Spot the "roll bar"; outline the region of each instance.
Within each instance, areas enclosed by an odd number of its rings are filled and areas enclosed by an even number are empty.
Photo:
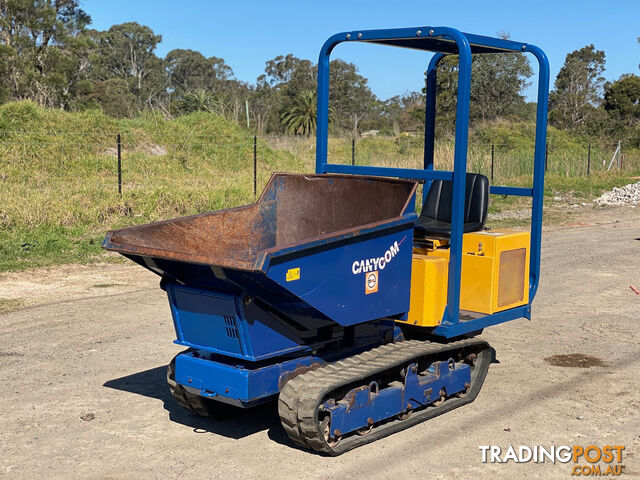
[[[530,306],[538,287],[539,279],[547,123],[549,79],[548,59],[541,49],[531,44],[461,32],[455,28],[423,26],[421,27],[343,32],[331,36],[321,48],[318,63],[318,83],[316,172],[370,175],[415,179],[425,183],[424,196],[432,180],[449,180],[453,182],[452,221],[448,283],[448,300],[442,323],[432,332],[448,338],[520,317],[531,318]],[[530,256],[529,304],[495,314],[465,322],[459,320],[463,225],[467,160],[472,55],[486,53],[531,53],[537,59],[539,68],[538,83],[533,183],[531,189],[505,186],[491,186],[489,193],[503,195],[532,196],[532,210]],[[329,105],[330,56],[333,49],[342,42],[361,42],[402,47],[434,52],[427,70],[425,121],[424,169],[415,169],[329,164],[327,160]],[[447,55],[459,55],[458,87],[457,96],[454,163],[453,171],[438,171],[433,168],[436,101],[437,64]]]

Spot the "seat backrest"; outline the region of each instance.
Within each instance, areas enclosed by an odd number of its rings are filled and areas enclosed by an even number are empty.
[[[489,182],[487,177],[480,174],[466,173],[466,185],[464,215],[464,224],[479,224],[478,229],[483,228],[487,217],[489,198]],[[435,180],[432,183],[426,199],[421,213],[421,217],[427,217],[442,222],[451,223],[452,193],[453,185],[453,181]]]

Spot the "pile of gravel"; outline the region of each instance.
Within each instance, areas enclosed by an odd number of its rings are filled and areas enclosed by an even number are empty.
[[[640,204],[640,182],[636,183],[614,188],[610,191],[603,193],[601,196],[594,200],[595,203],[600,205],[619,206],[636,206]]]

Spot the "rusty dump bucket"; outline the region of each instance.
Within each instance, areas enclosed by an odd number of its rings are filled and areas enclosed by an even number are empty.
[[[138,256],[246,270],[262,270],[267,256],[281,250],[317,240],[356,235],[358,230],[400,218],[406,211],[417,185],[412,181],[386,179],[375,177],[332,175],[310,175],[277,173],[272,176],[257,203],[236,208],[124,228],[108,232],[103,244],[104,248],[129,256]]]

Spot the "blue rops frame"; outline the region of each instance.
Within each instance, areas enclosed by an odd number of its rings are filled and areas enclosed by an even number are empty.
[[[547,57],[541,49],[530,44],[460,32],[452,27],[423,27],[345,32],[334,35],[325,42],[319,55],[318,84],[316,173],[360,174],[415,179],[425,182],[424,195],[433,179],[453,180],[452,223],[447,305],[441,324],[433,330],[434,334],[449,338],[479,330],[488,326],[523,317],[531,319],[531,304],[536,293],[539,280],[546,138],[548,105],[549,69]],[[529,52],[537,58],[539,69],[533,183],[532,188],[490,186],[490,194],[522,196],[532,196],[532,210],[530,256],[529,304],[467,321],[460,321],[460,298],[463,220],[466,175],[472,54]],[[332,49],[340,43],[353,41],[395,46],[435,52],[427,71],[426,125],[425,129],[424,170],[413,169],[327,164],[330,56]],[[444,56],[459,55],[454,164],[454,172],[433,170],[437,66]]]

